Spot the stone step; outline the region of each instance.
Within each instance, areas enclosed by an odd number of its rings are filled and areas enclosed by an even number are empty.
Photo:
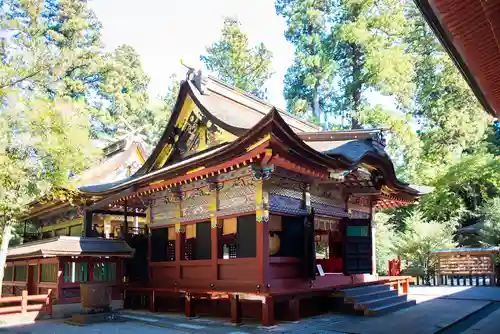
[[[364,295],[377,292],[387,291],[391,289],[390,286],[383,284],[378,284],[374,285],[364,286],[360,287],[350,288],[342,290],[344,298],[345,297],[350,297]]]
[[[373,299],[365,301],[360,303],[356,303],[354,306],[355,309],[360,310],[372,309],[378,307],[386,305],[390,305],[396,303],[404,301],[407,301],[407,296],[405,295],[397,296],[399,295],[395,295],[391,296],[377,299]]]
[[[389,289],[387,290],[378,291],[361,295],[355,296],[344,297],[344,302],[347,303],[354,304],[364,302],[371,300],[389,297],[394,296],[398,296],[398,292],[394,290]]]
[[[414,300],[405,300],[407,301],[402,301],[387,305],[384,305],[364,310],[364,315],[366,316],[376,316],[386,314],[392,312],[410,307],[416,305],[416,301]]]

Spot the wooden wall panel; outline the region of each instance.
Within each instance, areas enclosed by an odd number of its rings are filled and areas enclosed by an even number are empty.
[[[181,264],[181,275],[182,279],[189,279],[206,280],[210,280],[212,279],[211,272],[210,267],[211,269],[211,263],[207,263],[209,264],[189,265],[185,265]]]
[[[258,281],[258,273],[257,260],[250,262],[241,262],[239,263],[235,261],[234,263],[227,262],[223,264],[219,264],[219,280],[235,280],[254,281]]]
[[[162,286],[162,284],[168,284],[168,283],[173,281],[177,278],[176,275],[176,267],[174,266],[157,267],[155,266],[156,267],[151,267],[151,276],[150,280],[153,285],[156,286]]]
[[[270,274],[269,274],[271,279],[297,278],[303,276],[300,263],[271,263],[270,266]]]

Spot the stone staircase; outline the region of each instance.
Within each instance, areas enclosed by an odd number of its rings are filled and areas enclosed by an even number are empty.
[[[376,285],[371,285],[344,289],[334,293],[333,296],[342,300],[344,310],[367,316],[376,316],[407,308],[416,304],[416,300],[408,300],[407,295],[399,295],[397,291],[392,289],[389,285],[381,284],[374,284]]]

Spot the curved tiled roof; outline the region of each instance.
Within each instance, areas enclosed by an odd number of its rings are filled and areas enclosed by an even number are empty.
[[[123,240],[114,240],[95,238],[76,237],[64,236],[32,242],[22,245],[9,248],[7,256],[9,260],[18,258],[37,257],[70,256],[111,256],[130,257],[134,255],[134,250]]]
[[[500,110],[500,64],[500,1],[470,0],[414,0],[432,29],[444,47],[487,112],[494,116],[498,117]]]

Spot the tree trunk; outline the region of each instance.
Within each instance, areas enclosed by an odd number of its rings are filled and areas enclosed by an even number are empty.
[[[360,47],[356,44],[351,44],[352,52],[352,91],[352,98],[353,108],[351,118],[351,129],[361,129],[361,124],[359,123],[359,119],[361,111],[361,98],[362,84],[363,84],[361,76],[362,76],[362,56]]]
[[[319,101],[319,92],[318,94],[319,85],[317,85],[314,87],[313,98],[313,115],[318,118],[317,119],[321,121],[321,113]]]
[[[6,259],[8,250],[8,246],[12,235],[11,234],[12,226],[11,222],[7,222],[7,223],[3,229],[2,236],[2,240],[0,250],[0,298],[2,295],[2,289],[3,285],[4,271],[6,263]]]

